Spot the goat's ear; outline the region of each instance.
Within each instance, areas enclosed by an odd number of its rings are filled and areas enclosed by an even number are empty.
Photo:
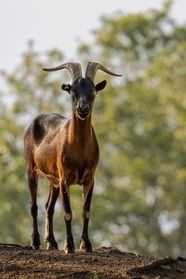
[[[62,84],[61,89],[68,92],[69,94],[71,90],[71,85],[69,84]]]
[[[103,90],[105,87],[107,82],[106,81],[106,80],[101,81],[103,82],[98,83],[95,87],[97,92]]]

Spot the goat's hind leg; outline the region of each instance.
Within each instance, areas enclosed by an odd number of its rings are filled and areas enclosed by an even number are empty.
[[[64,211],[64,217],[66,228],[66,234],[67,234],[64,245],[64,250],[66,254],[70,253],[74,253],[75,251],[75,247],[72,232],[71,228],[72,216],[72,212],[70,204],[70,193],[69,186],[65,186],[62,182],[61,189],[60,193],[63,205]]]
[[[80,239],[80,249],[85,252],[92,252],[92,245],[89,239],[88,232],[88,227],[90,216],[90,208],[92,195],[93,191],[94,183],[93,181],[90,186],[83,186],[83,192],[82,199],[83,203],[82,220],[82,233]]]
[[[40,239],[40,237],[38,229],[37,217],[38,213],[37,198],[38,180],[38,175],[34,170],[33,168],[28,168],[27,172],[29,191],[30,189],[30,203],[31,207],[30,207],[32,219],[32,222],[33,230],[31,238],[32,238],[31,247],[32,245],[33,249],[39,249],[41,244]]]
[[[53,218],[55,205],[59,195],[59,187],[55,187],[51,182],[50,184],[50,190],[48,200],[45,206],[46,210],[46,214],[45,231],[45,241],[47,244],[47,249],[51,250],[54,249],[58,249],[58,245],[54,237],[53,230]]]

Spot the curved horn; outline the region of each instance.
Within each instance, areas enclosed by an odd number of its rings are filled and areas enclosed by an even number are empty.
[[[95,77],[96,72],[99,70],[101,70],[105,72],[110,75],[116,76],[120,77],[118,76],[122,76],[123,75],[119,75],[112,72],[99,63],[93,62],[89,62],[86,69],[85,76],[85,77],[87,76],[93,81]]]
[[[68,62],[70,63],[65,63],[61,65],[57,66],[59,67],[49,68],[45,68],[42,70],[50,72],[53,71],[57,71],[65,68],[68,69],[71,75],[73,81],[78,77],[82,77],[82,72],[81,65],[79,63],[75,62]]]

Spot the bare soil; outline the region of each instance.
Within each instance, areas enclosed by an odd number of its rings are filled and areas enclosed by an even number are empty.
[[[64,251],[32,250],[31,247],[24,247],[17,245],[0,244],[0,278],[3,279],[7,278],[18,279],[45,278],[55,279],[59,278],[70,279],[102,279],[111,278],[142,279],[186,279],[186,259],[180,257],[176,259],[168,256],[163,258],[157,258],[138,255],[127,252],[123,252],[113,247],[102,247],[93,250],[93,253],[85,253],[78,251],[74,254],[65,255]]]

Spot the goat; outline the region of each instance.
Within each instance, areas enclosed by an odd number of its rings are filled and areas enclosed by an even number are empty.
[[[83,185],[82,201],[83,205],[82,214],[82,231],[80,239],[80,249],[86,252],[92,252],[92,246],[88,234],[88,226],[90,215],[90,207],[94,184],[94,175],[99,159],[99,147],[91,122],[93,105],[96,94],[106,86],[106,79],[94,86],[94,78],[97,70],[101,70],[110,75],[116,76],[120,76],[110,71],[101,64],[93,62],[89,62],[86,69],[85,78],[82,77],[81,64],[72,62],[74,63],[66,63],[54,68],[46,69],[42,69],[45,71],[57,71],[65,68],[70,72],[72,79],[72,85],[68,84],[64,84],[60,87],[69,93],[72,99],[72,116],[69,120],[60,115],[52,113],[45,114],[41,114],[35,118],[27,130],[24,137],[24,150],[26,162],[28,183],[30,194],[31,211],[33,228],[31,246],[35,249],[39,249],[41,244],[37,221],[37,215],[38,211],[37,200],[38,176],[40,174],[50,181],[50,188],[48,200],[45,206],[46,211],[45,234],[45,241],[47,244],[47,249],[58,249],[58,245],[54,237],[53,230],[53,217],[55,204],[59,195],[62,200],[64,211],[64,218],[66,226],[66,237],[64,245],[64,250],[66,254],[75,252],[74,240],[71,229],[72,213],[70,202],[70,185],[75,184]]]

